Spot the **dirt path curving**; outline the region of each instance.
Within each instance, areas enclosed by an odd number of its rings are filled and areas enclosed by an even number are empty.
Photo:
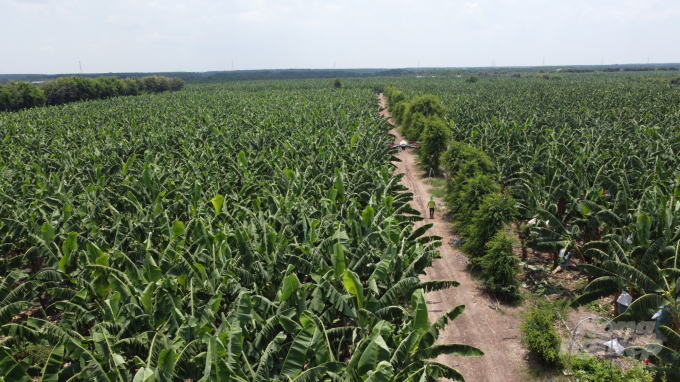
[[[457,239],[452,232],[449,224],[443,220],[442,215],[445,211],[442,199],[435,198],[437,205],[434,221],[428,218],[416,223],[416,227],[426,224],[435,224],[427,233],[442,236],[444,244],[440,249],[441,258],[434,260],[432,267],[427,269],[427,275],[419,277],[423,280],[453,279],[460,283],[459,287],[426,294],[430,323],[434,321],[451,308],[460,305],[466,305],[465,312],[446,327],[445,331],[441,333],[439,343],[461,343],[477,347],[486,354],[483,358],[464,358],[444,355],[439,357],[438,361],[458,369],[468,382],[472,381],[489,382],[495,381],[502,382],[524,381],[523,372],[526,352],[520,344],[519,317],[520,308],[500,305],[501,311],[496,310],[497,302],[482,291],[478,282],[472,279],[467,269],[467,259],[460,251],[451,247],[447,242]],[[401,181],[414,195],[413,207],[421,212],[425,218],[430,216],[426,207],[430,194],[426,179],[421,179],[415,156],[409,149],[395,155],[402,161],[393,163],[397,166],[395,172],[407,174]],[[395,128],[389,132],[396,136],[396,143],[404,139]],[[380,112],[382,116],[392,123],[389,113],[386,109]],[[381,93],[379,99],[381,108],[386,108],[386,100]]]

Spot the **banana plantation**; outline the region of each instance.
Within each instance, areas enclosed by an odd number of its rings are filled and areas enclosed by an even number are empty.
[[[480,148],[494,161],[497,168],[496,181],[502,191],[515,199],[521,216],[518,232],[524,246],[552,254],[556,267],[561,253],[579,261],[590,282],[572,304],[577,307],[610,295],[615,299],[623,292],[629,293],[633,301],[625,311],[615,311],[616,322],[639,322],[657,319],[657,329],[665,338],[664,343],[631,350],[639,357],[652,361],[657,371],[665,373],[669,381],[680,379],[680,338],[679,334],[680,296],[680,89],[666,79],[629,75],[601,75],[572,76],[556,81],[504,77],[483,79],[478,82],[458,80],[428,79],[398,81],[395,87],[411,96],[430,94],[438,96],[447,109],[447,121],[455,140],[472,144]]]
[[[352,81],[342,89],[333,89],[322,81],[271,82],[189,85],[181,92],[93,101],[0,114],[0,380],[5,381],[338,381],[434,381],[440,378],[463,381],[459,371],[433,360],[440,355],[483,356],[481,351],[465,344],[436,343],[442,330],[464,311],[464,306],[453,307],[434,322],[429,322],[424,292],[458,286],[455,280],[421,282],[418,277],[437,255],[442,238],[425,234],[430,225],[413,228],[422,218],[409,204],[412,198],[392,172],[389,127],[379,116],[373,84]],[[589,217],[613,207],[612,220],[641,222],[631,211],[659,204],[659,210],[647,210],[647,231],[634,230],[634,244],[664,240],[656,256],[646,256],[649,271],[662,278],[658,268],[666,264],[675,226],[658,223],[655,211],[673,220],[675,212],[671,184],[673,139],[664,126],[645,129],[644,136],[670,138],[639,158],[601,158],[608,151],[594,142],[577,155],[587,166],[566,160],[583,181],[572,186],[587,193]],[[555,143],[534,148],[537,169],[555,169],[559,158],[547,163],[541,159],[568,147]],[[655,142],[621,134],[618,142],[628,150]],[[605,185],[617,204],[594,191],[606,180],[628,181],[617,188]],[[567,185],[530,194],[538,206]],[[602,243],[612,243],[628,231],[613,225]],[[636,172],[607,171],[615,163],[628,163]],[[595,178],[593,160],[606,166]],[[641,203],[631,203],[653,184],[657,191],[645,191]],[[638,250],[631,250],[625,254],[635,260]],[[543,185],[554,180],[542,173]],[[648,166],[657,166],[647,181]]]

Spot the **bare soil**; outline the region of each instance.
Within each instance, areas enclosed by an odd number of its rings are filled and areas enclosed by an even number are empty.
[[[426,294],[430,322],[433,322],[450,309],[459,305],[465,305],[465,312],[446,327],[440,336],[439,343],[461,343],[477,347],[484,352],[485,356],[478,358],[466,358],[443,355],[439,357],[438,361],[458,369],[464,376],[466,381],[501,382],[524,381],[528,354],[521,344],[519,327],[520,323],[519,313],[524,309],[518,307],[505,305],[497,301],[482,290],[478,282],[473,279],[467,268],[467,258],[457,249],[452,248],[447,242],[458,239],[451,229],[451,225],[444,220],[445,208],[442,199],[434,197],[437,204],[434,219],[429,219],[429,211],[426,206],[429,198],[427,179],[422,178],[416,160],[416,155],[409,149],[395,154],[402,162],[394,162],[396,167],[395,172],[407,174],[401,181],[415,195],[411,206],[421,212],[426,219],[416,223],[416,228],[425,224],[434,224],[427,234],[442,236],[444,244],[440,249],[441,258],[434,260],[432,267],[426,270],[427,274],[421,277],[422,281],[453,279],[460,283],[459,287]],[[384,96],[380,93],[379,98],[382,116],[392,123]],[[389,132],[395,136],[396,143],[404,139],[395,128]]]

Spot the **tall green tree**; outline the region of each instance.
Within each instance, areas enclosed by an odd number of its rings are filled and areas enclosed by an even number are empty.
[[[422,135],[423,143],[420,153],[425,170],[431,170],[436,175],[441,174],[440,161],[440,156],[444,153],[451,138],[450,131],[447,125],[442,120],[435,116],[428,120]]]

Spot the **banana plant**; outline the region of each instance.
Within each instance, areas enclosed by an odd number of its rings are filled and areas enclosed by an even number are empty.
[[[632,355],[641,360],[646,359],[658,366],[649,367],[667,380],[675,380],[680,378],[680,352],[676,351],[680,348],[680,336],[677,332],[666,326],[660,326],[659,330],[666,338],[669,345],[674,346],[672,348],[659,344],[648,344],[643,347],[639,346],[626,347],[625,354]]]

